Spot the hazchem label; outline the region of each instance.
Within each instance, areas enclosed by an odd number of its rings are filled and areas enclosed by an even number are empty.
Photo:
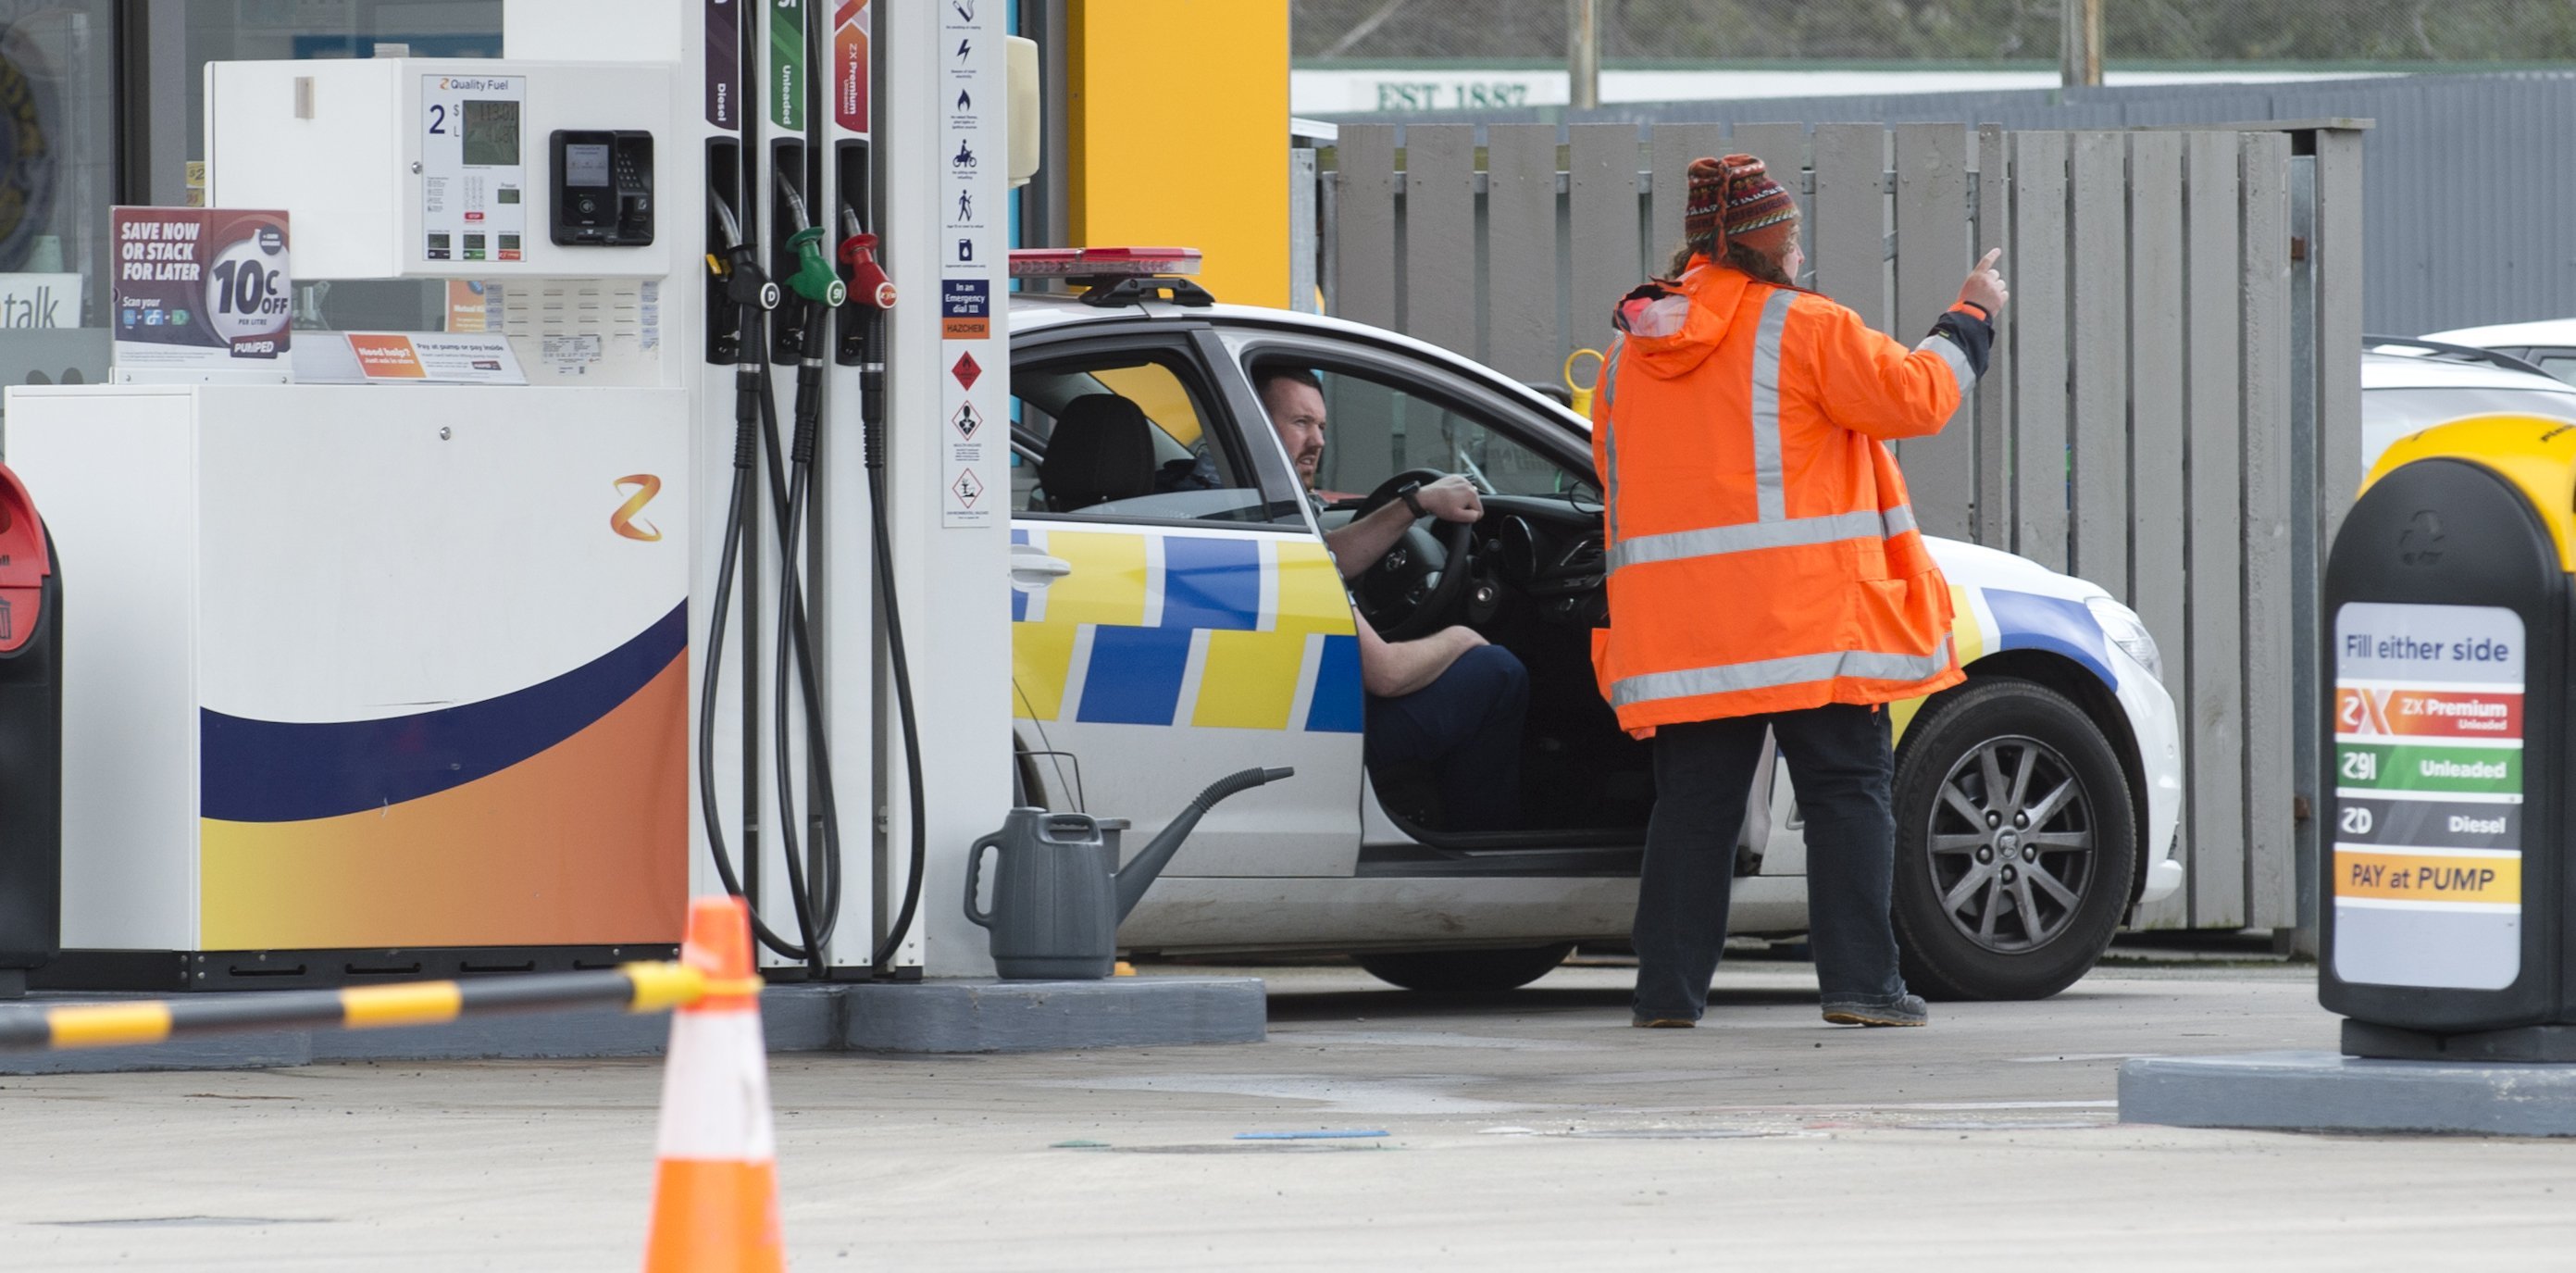
[[[2347,983],[2500,990],[2520,975],[2521,938],[2525,631],[2519,615],[2502,607],[2350,603],[2337,611],[2334,764],[2336,808],[2333,854],[2334,970]]]

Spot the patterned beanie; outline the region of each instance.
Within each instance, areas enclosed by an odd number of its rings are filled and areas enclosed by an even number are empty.
[[[1698,158],[1687,169],[1688,188],[1684,221],[1686,237],[1695,244],[1707,239],[1709,255],[1721,255],[1729,242],[1739,242],[1756,251],[1774,256],[1785,247],[1800,215],[1794,197],[1769,176],[1762,160],[1747,154],[1731,154],[1722,159]]]

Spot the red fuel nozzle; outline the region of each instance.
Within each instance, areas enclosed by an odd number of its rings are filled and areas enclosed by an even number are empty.
[[[853,298],[881,310],[890,310],[896,302],[896,289],[874,256],[879,237],[871,233],[852,233],[843,240],[839,250],[839,260],[849,268],[849,290]]]

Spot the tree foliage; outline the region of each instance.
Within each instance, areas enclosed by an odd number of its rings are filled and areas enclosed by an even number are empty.
[[[2576,59],[2576,0],[2105,0],[2105,58],[2114,65],[2132,62],[2526,63]],[[1602,55],[1612,59],[2004,62],[2057,59],[2061,0],[1602,0]],[[1566,0],[1293,0],[1293,48],[1301,62],[1328,59],[1560,59],[1568,36]]]

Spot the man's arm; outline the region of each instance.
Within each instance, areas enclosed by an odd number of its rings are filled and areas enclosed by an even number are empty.
[[[1438,679],[1460,656],[1488,642],[1480,635],[1465,626],[1452,626],[1421,639],[1402,642],[1387,642],[1377,634],[1366,618],[1355,613],[1363,686],[1368,694],[1383,698],[1399,697],[1420,690]]]
[[[1355,578],[1370,568],[1399,540],[1415,520],[1415,514],[1402,500],[1393,500],[1370,513],[1323,535],[1343,578]],[[1473,484],[1454,474],[1418,488],[1414,494],[1424,512],[1448,521],[1476,521],[1482,516],[1481,499]]]

